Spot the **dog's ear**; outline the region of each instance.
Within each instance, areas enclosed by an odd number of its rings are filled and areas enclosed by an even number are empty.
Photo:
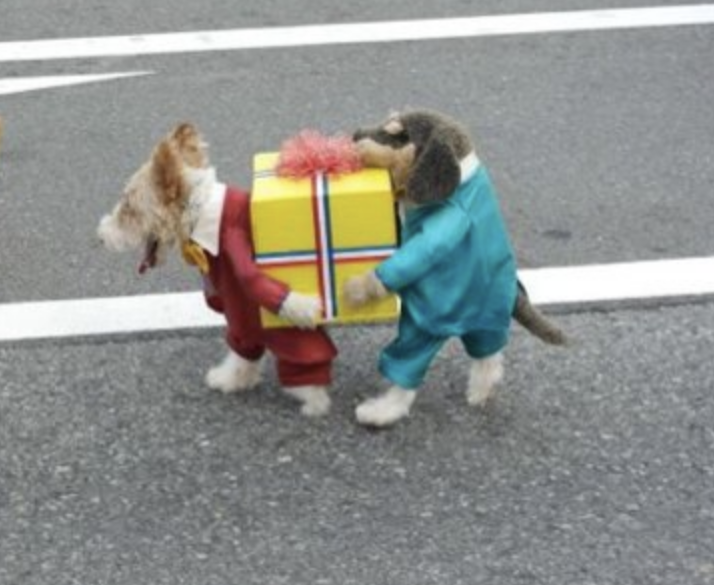
[[[166,205],[182,200],[186,192],[186,189],[182,175],[182,163],[180,158],[169,140],[163,140],[156,148],[152,156],[152,164],[151,164],[153,179],[157,189],[159,198],[162,203]]]
[[[179,147],[191,141],[197,140],[199,135],[197,129],[192,123],[184,122],[176,126],[170,134],[171,138],[176,141]]]
[[[203,167],[207,164],[206,145],[202,139],[197,129],[192,123],[180,123],[170,134],[170,139],[174,144],[177,151],[188,165],[197,168]]]
[[[439,137],[438,133],[433,133],[422,146],[417,148],[414,162],[407,181],[406,194],[409,199],[419,204],[441,201],[449,197],[458,186],[460,182],[460,168],[456,154],[450,142]]]

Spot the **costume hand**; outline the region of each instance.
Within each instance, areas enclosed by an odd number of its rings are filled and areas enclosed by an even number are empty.
[[[294,292],[290,292],[285,299],[282,304],[279,312],[279,316],[289,321],[301,329],[315,329],[318,323],[322,310],[321,302],[318,297]]]
[[[373,271],[362,275],[352,277],[347,280],[344,285],[344,293],[347,303],[355,307],[363,305],[369,302],[386,296],[389,293]]]

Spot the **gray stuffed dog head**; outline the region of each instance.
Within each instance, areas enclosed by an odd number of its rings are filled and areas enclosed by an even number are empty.
[[[352,137],[358,145],[365,166],[386,168],[391,171],[397,195],[417,204],[423,204],[441,201],[449,197],[460,183],[460,161],[475,149],[467,133],[459,123],[445,115],[427,110],[418,110],[392,115],[379,126],[358,129]]]

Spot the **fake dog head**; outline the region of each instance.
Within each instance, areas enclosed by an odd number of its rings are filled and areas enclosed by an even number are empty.
[[[195,127],[187,123],[179,125],[156,145],[149,159],[130,178],[118,202],[111,213],[103,217],[98,228],[99,239],[110,249],[116,251],[144,248],[144,257],[139,269],[140,273],[164,262],[169,249],[187,233],[187,227],[183,225],[185,212],[191,191],[195,185],[206,174],[208,165],[207,148]]]
[[[421,204],[440,201],[450,196],[460,182],[460,161],[475,149],[467,133],[458,122],[440,113],[424,110],[393,114],[383,123],[375,127],[361,128],[352,135],[358,145],[364,165],[389,169],[398,195],[416,204]]]

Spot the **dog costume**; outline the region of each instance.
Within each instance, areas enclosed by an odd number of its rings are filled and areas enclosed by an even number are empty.
[[[260,318],[260,306],[277,313],[289,292],[287,285],[262,273],[255,264],[250,216],[250,195],[246,191],[217,182],[211,168],[213,184],[201,201],[190,201],[194,218],[190,239],[201,247],[208,261],[208,270],[204,277],[204,291],[207,304],[212,309],[225,315],[227,323],[226,342],[234,352],[250,362],[260,359],[268,348],[275,356],[280,383],[285,387],[310,386],[328,386],[331,381],[331,365],[338,352],[324,329],[304,330],[299,329],[263,328]]]
[[[379,368],[383,376],[394,384],[384,392],[357,405],[356,416],[361,424],[381,427],[393,424],[408,415],[430,363],[448,338],[459,337],[471,359],[466,395],[469,405],[484,405],[503,376],[502,351],[508,342],[511,319],[515,319],[543,341],[560,345],[566,342],[564,334],[544,317],[530,302],[516,275],[516,263],[494,188],[487,172],[478,162],[473,144],[465,129],[457,121],[437,112],[423,110],[393,114],[379,126],[358,129],[353,135],[365,165],[389,169],[402,210],[402,247],[374,270],[351,278],[345,283],[344,294],[355,307],[383,297],[390,291],[398,293],[402,300],[398,336],[380,353]]]
[[[379,371],[388,379],[406,389],[416,389],[421,383],[432,360],[449,337],[460,337],[469,355],[478,359],[497,353],[507,344],[512,313],[517,295],[516,263],[490,177],[473,152],[460,162],[461,182],[451,196],[444,200],[407,209],[404,215],[402,229],[402,245],[392,256],[377,267],[376,276],[387,289],[400,295],[402,303],[398,337],[380,353]]]

